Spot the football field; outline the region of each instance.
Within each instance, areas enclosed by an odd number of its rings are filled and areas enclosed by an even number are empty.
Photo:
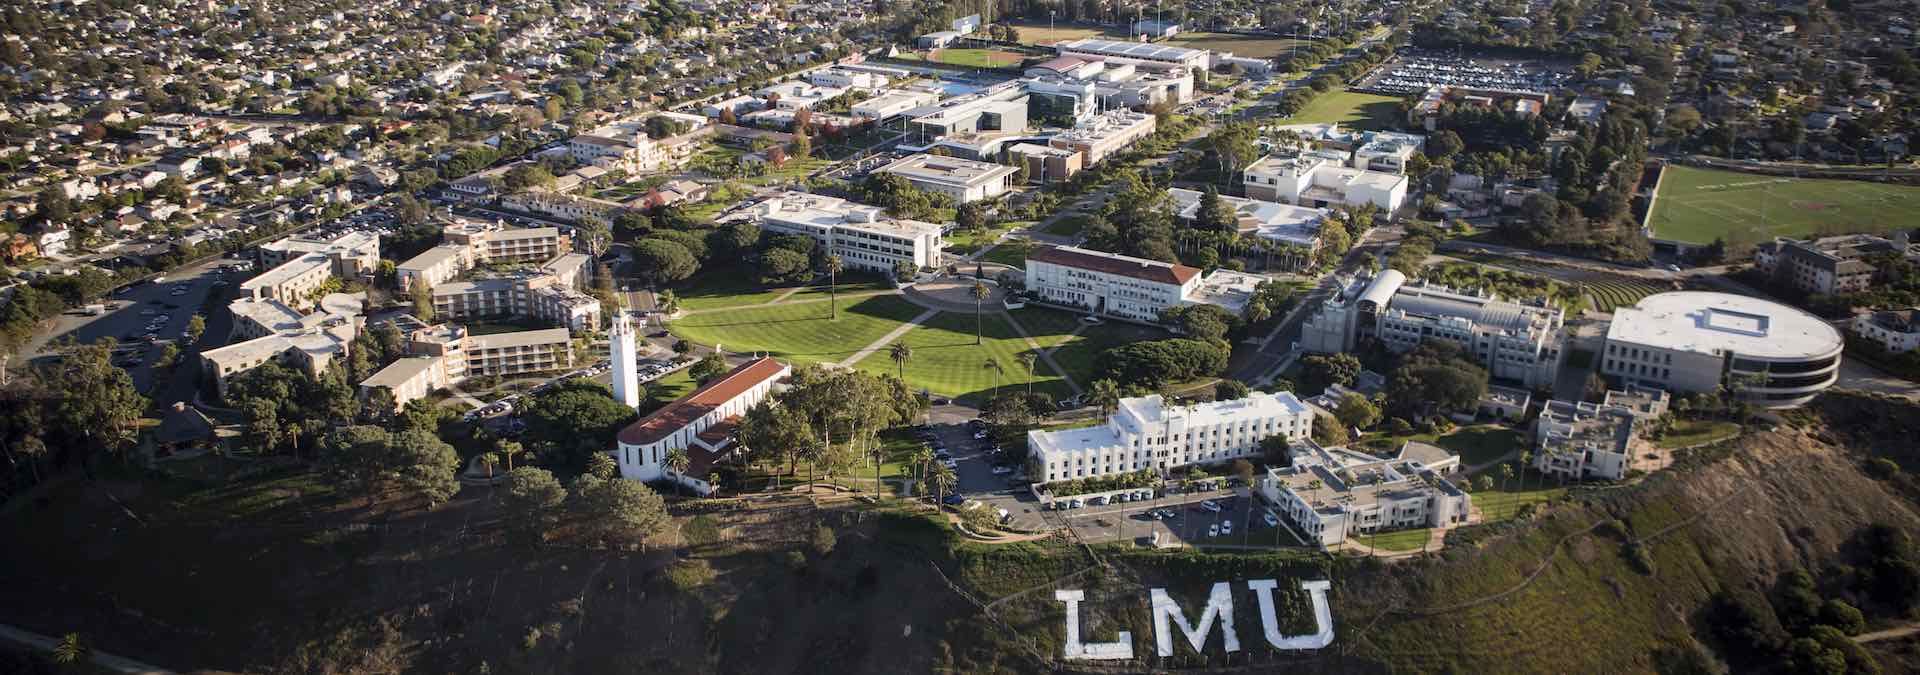
[[[1746,242],[1760,242],[1779,236],[1803,237],[1824,232],[1876,232],[1920,225],[1920,187],[1849,180],[1781,177],[1674,165],[1667,165],[1649,219],[1655,239],[1706,244],[1735,232],[1747,232]]]

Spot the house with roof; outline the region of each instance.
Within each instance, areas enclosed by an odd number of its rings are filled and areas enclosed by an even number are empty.
[[[732,455],[738,448],[732,434],[739,420],[751,408],[770,397],[782,381],[791,374],[791,367],[769,357],[760,356],[705,384],[685,397],[668,404],[621,430],[613,454],[622,478],[641,481],[669,480],[682,484],[702,495],[710,494],[717,487],[706,480],[714,465]],[[666,465],[666,457],[675,449],[686,451],[689,460],[688,467],[678,473]]]

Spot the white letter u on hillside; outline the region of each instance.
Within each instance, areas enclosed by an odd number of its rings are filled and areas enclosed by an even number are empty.
[[[1308,650],[1324,648],[1332,642],[1334,636],[1333,625],[1327,595],[1331,583],[1327,580],[1301,581],[1301,589],[1308,592],[1312,603],[1317,632],[1298,636],[1283,636],[1276,614],[1272,593],[1277,587],[1277,582],[1270,579],[1248,581],[1248,586],[1257,596],[1266,641],[1277,650]]]

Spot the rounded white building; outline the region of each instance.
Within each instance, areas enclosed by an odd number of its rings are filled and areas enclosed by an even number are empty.
[[[1648,385],[1678,392],[1714,392],[1723,386],[1766,408],[1802,406],[1837,380],[1844,341],[1840,332],[1827,322],[1803,310],[1759,298],[1716,292],[1681,291],[1650,295],[1633,306],[1616,309],[1600,359],[1600,372],[1628,384]]]

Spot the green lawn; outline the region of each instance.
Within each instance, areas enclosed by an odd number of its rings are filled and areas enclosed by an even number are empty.
[[[1537,475],[1530,475],[1525,482],[1526,486],[1536,488],[1531,490],[1517,490],[1522,486],[1518,477],[1508,486],[1516,491],[1502,491],[1497,487],[1491,491],[1478,491],[1471,493],[1471,499],[1481,510],[1484,522],[1495,522],[1513,518],[1520,509],[1525,506],[1563,497],[1567,492],[1566,488],[1555,487],[1539,488],[1543,479]]]
[[[1037,247],[1031,240],[1023,239],[1009,239],[989,250],[980,260],[1008,265],[1017,268],[1024,268],[1026,257]]]
[[[1396,127],[1402,118],[1398,108],[1399,98],[1341,90],[1325,92],[1317,97],[1296,114],[1283,120],[1287,124],[1302,124],[1336,122],[1346,127],[1367,130],[1376,130]]]
[[[895,296],[876,296],[843,302],[838,320],[829,320],[827,303],[787,304],[689,316],[670,323],[670,330],[677,336],[704,345],[719,345],[730,352],[764,352],[801,363],[834,362],[849,356],[920,313],[921,308]]]
[[[969,255],[997,241],[1001,235],[1015,227],[1018,223],[1006,223],[997,226],[975,230],[964,230],[956,229],[945,239],[947,252],[963,255]]]
[[[744,266],[730,266],[705,269],[673,289],[680,298],[680,305],[683,310],[704,310],[760,304],[771,302],[792,288],[768,288],[758,283],[756,272]]]
[[[1720,420],[1675,420],[1666,434],[1656,441],[1657,446],[1663,448],[1682,448],[1731,438],[1740,434],[1741,428],[1737,423]]]
[[[1482,464],[1496,459],[1525,443],[1525,435],[1518,431],[1502,426],[1489,424],[1467,427],[1461,427],[1446,435],[1426,434],[1412,434],[1404,436],[1374,435],[1361,442],[1360,447],[1368,452],[1392,454],[1408,441],[1419,441],[1439,446],[1461,456],[1461,464],[1467,466]]]
[[[1075,215],[1061,218],[1041,228],[1044,233],[1061,236],[1073,236],[1078,235],[1088,222],[1088,217]]]
[[[1706,244],[1718,238],[1742,237],[1749,242],[1764,242],[1775,236],[1806,237],[1825,227],[1848,232],[1875,232],[1920,226],[1920,187],[1831,179],[1809,179],[1767,176],[1730,171],[1670,165],[1666,167],[1648,221],[1657,239]]]
[[[1064,380],[1043,361],[1035,361],[1035,376],[1030,376],[1017,359],[1017,355],[1031,351],[1025,342],[999,314],[984,314],[982,320],[984,343],[974,345],[975,317],[970,313],[943,312],[900,338],[914,353],[904,369],[906,382],[913,387],[927,389],[934,394],[982,401],[994,391],[997,374],[983,365],[990,359],[1003,369],[997,378],[1004,392],[1033,381],[1035,391],[1046,391],[1058,397],[1071,394]],[[879,373],[897,373],[897,368],[884,348],[855,365],[861,369]]]
[[[1061,310],[1031,306],[1013,313],[1014,317],[1043,348],[1055,348],[1052,358],[1084,387],[1089,386],[1097,357],[1107,349],[1137,341],[1167,338],[1171,335],[1162,329],[1131,324],[1110,320],[1098,326],[1085,326],[1079,335],[1068,335],[1081,326],[1078,315]]]
[[[1413,551],[1424,547],[1430,537],[1430,528],[1419,528],[1387,532],[1376,535],[1363,535],[1356,537],[1356,543],[1383,552]]]

